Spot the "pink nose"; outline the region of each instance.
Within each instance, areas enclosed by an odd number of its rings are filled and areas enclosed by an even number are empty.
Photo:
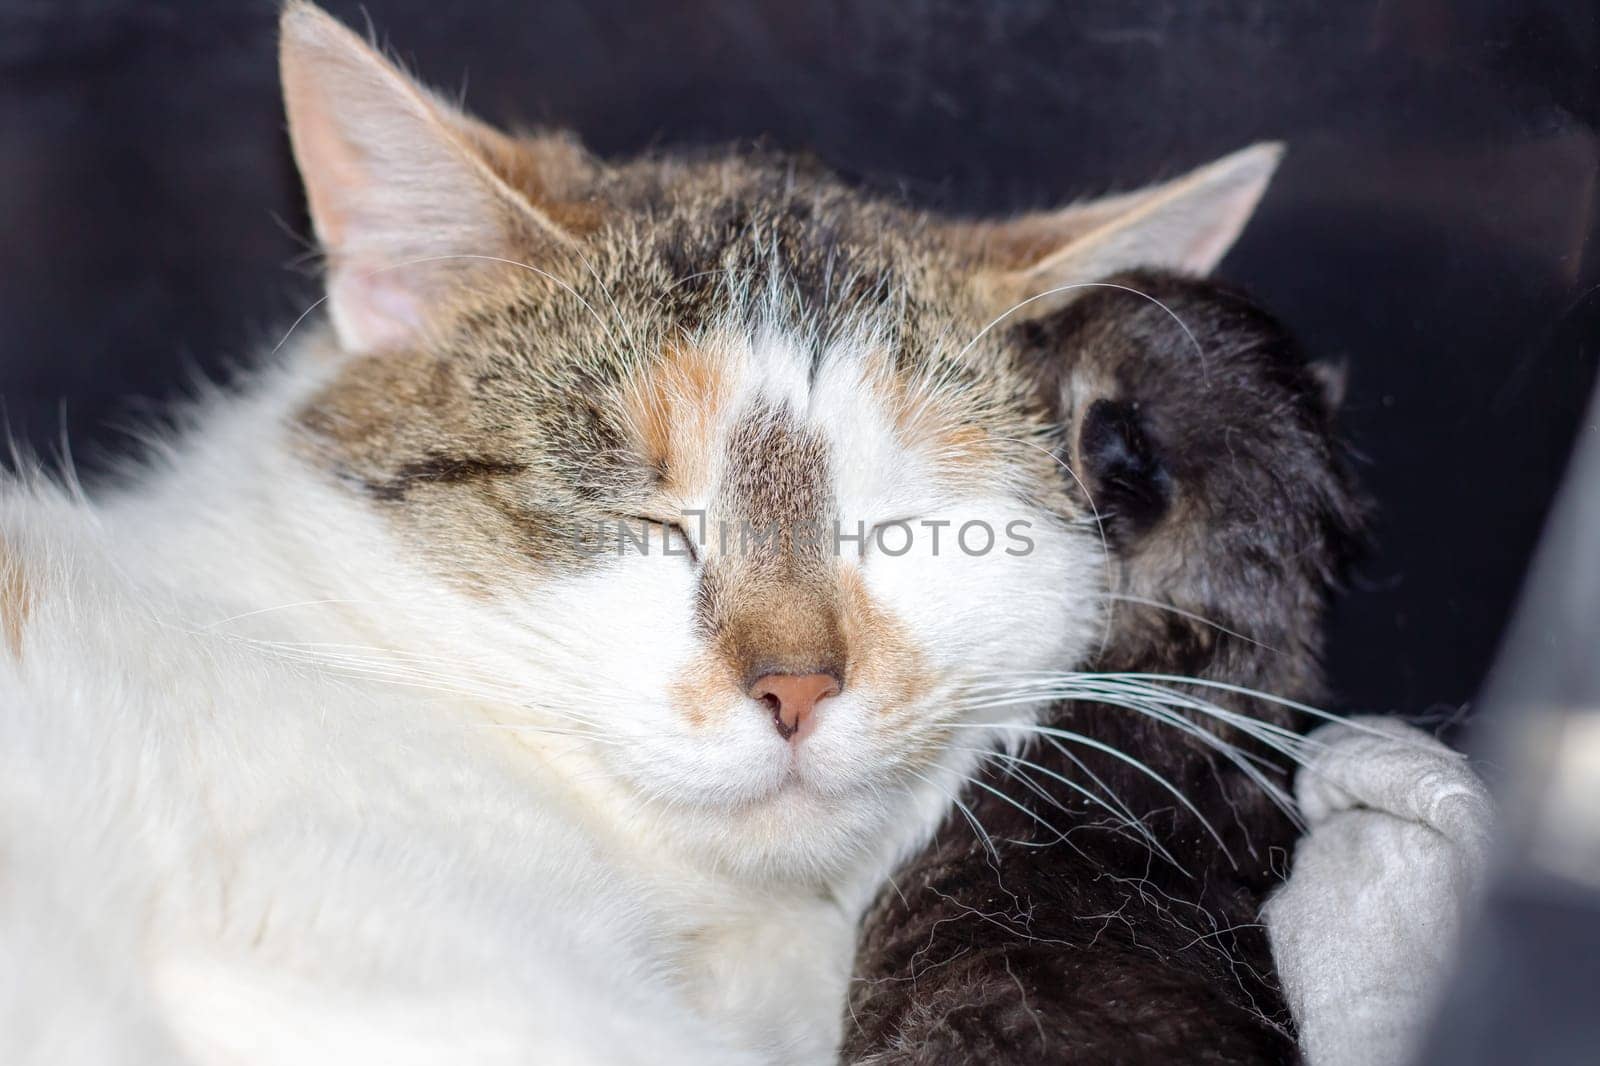
[[[837,695],[841,688],[833,676],[825,673],[793,674],[772,673],[758,678],[747,690],[750,696],[761,701],[769,708],[777,731],[787,741],[803,731],[808,732],[817,706],[822,700]]]

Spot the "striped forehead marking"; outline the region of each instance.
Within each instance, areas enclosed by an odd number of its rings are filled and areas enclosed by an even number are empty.
[[[732,518],[760,530],[771,529],[792,533],[803,528],[819,528],[832,517],[833,504],[828,445],[819,431],[802,426],[786,411],[759,402],[734,426],[727,439],[718,505]]]

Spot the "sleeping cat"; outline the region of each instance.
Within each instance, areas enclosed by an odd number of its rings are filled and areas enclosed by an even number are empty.
[[[1163,187],[997,224],[948,221],[860,197],[792,162],[731,155],[602,165],[563,136],[510,137],[475,121],[413,83],[365,43],[307,3],[283,14],[282,67],[291,138],[327,267],[326,323],[300,325],[254,377],[197,405],[182,432],[96,498],[25,472],[0,491],[0,1062],[818,1063],[835,1056],[857,921],[889,871],[923,844],[986,751],[1015,743],[1056,692],[994,700],[994,685],[1091,662],[1120,624],[1103,526],[1057,456],[1060,374],[1040,333],[1089,281],[1138,265],[1204,274],[1232,244],[1271,176],[1277,149],[1254,147]]]
[[[1135,273],[1084,291],[1068,306],[1018,329],[1014,339],[1041,367],[1041,389],[1063,429],[1059,451],[1084,499],[1093,499],[1108,539],[1114,607],[1088,673],[1020,675],[995,698],[1023,699],[1042,691],[1066,695],[1022,758],[998,754],[968,795],[971,819],[950,817],[934,844],[899,872],[867,916],[846,1025],[846,1059],[860,1063],[1057,1062],[1227,1063],[1296,1061],[1293,1027],[1279,996],[1259,911],[1267,892],[1279,885],[1297,829],[1273,796],[1315,716],[1276,700],[1316,701],[1324,607],[1358,544],[1364,509],[1333,427],[1335,372],[1306,363],[1282,328],[1240,294],[1211,282]]]

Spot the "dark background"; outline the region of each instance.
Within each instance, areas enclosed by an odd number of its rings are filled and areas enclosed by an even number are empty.
[[[363,7],[386,40],[431,83],[464,91],[469,107],[495,120],[571,125],[600,153],[752,137],[813,152],[848,175],[948,210],[1001,213],[1149,182],[1264,137],[1286,139],[1291,151],[1260,213],[1220,273],[1247,286],[1297,330],[1314,354],[1350,364],[1347,422],[1382,510],[1377,552],[1338,615],[1331,660],[1341,706],[1445,713],[1471,700],[1488,665],[1569,448],[1595,368],[1600,319],[1597,183],[1600,39],[1593,0],[1135,0],[831,3],[820,0],[484,0],[369,0]],[[273,2],[0,1],[0,390],[14,434],[48,454],[66,432],[80,465],[131,446],[112,424],[134,422],[197,367],[214,373],[273,342],[315,294],[303,265],[305,222],[277,102]],[[363,6],[335,1],[328,7],[359,27]]]

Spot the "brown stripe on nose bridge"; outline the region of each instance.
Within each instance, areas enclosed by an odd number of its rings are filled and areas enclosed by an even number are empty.
[[[833,498],[827,445],[819,434],[797,425],[787,413],[764,406],[753,411],[730,432],[716,507],[731,523],[725,552],[707,562],[698,607],[701,624],[711,633],[732,667],[741,675],[756,676],[764,672],[842,672],[846,656],[840,627],[832,545]]]
[[[840,622],[838,598],[835,588],[816,582],[770,581],[758,570],[748,570],[734,581],[715,639],[720,652],[732,670],[749,684],[763,675],[774,673],[796,674],[831,673],[843,679],[848,657]]]
[[[833,501],[826,442],[815,432],[797,425],[787,413],[765,406],[756,408],[729,433],[724,479],[719,494],[719,506],[751,533],[739,538],[740,553],[753,562],[776,563],[786,570],[816,568],[824,559],[831,540],[825,537],[806,538],[805,531],[831,532]],[[758,535],[769,532],[776,535],[759,542]]]

